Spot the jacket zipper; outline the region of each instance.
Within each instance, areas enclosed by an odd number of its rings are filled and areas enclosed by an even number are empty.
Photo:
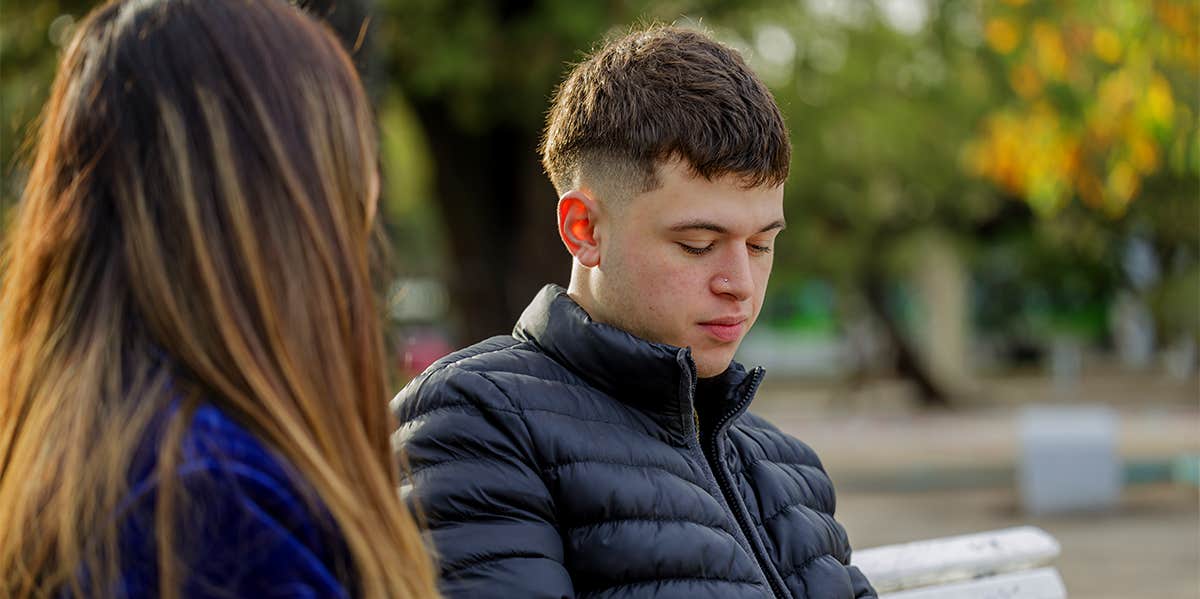
[[[768,573],[769,562],[765,555],[761,555],[751,536],[754,532],[748,521],[748,515],[745,519],[735,511],[736,501],[732,490],[723,476],[719,477],[717,473],[721,465],[710,462],[704,450],[698,418],[695,408],[695,397],[697,378],[694,366],[689,356],[686,360],[680,359],[681,364],[689,376],[688,399],[692,407],[696,446],[703,464],[718,487],[724,507],[737,525],[750,553],[756,559],[760,574],[776,599],[784,599],[786,595]],[[752,398],[762,377],[762,370],[757,368],[748,391],[736,407],[725,415],[713,431],[713,454],[715,459],[715,454],[717,431],[722,430],[729,420],[742,411],[749,398]]]
[[[727,412],[712,430],[709,437],[710,441],[709,452],[704,455],[723,495],[725,500],[747,540],[754,556],[775,597],[782,599],[787,595],[770,573],[773,569],[768,557],[760,549],[761,542],[755,543],[757,536],[748,514],[743,510],[734,508],[738,505],[734,490],[725,473],[725,468],[719,459],[718,446],[719,432],[723,430],[735,416],[743,412],[746,405],[753,397],[761,381],[763,372],[761,369],[756,369],[747,392],[741,398],[735,408]]]

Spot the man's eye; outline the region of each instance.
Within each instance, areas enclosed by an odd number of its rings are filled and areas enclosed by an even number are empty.
[[[702,255],[708,252],[712,249],[713,245],[712,243],[702,246],[696,246],[681,242],[677,242],[680,247],[687,253],[695,255]]]
[[[753,254],[768,254],[772,252],[772,248],[771,246],[752,244],[747,244]]]

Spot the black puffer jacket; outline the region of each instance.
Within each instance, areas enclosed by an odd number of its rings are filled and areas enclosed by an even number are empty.
[[[547,286],[526,310],[511,337],[495,337],[442,359],[400,393],[393,404],[402,424],[396,436],[406,451],[410,472],[404,491],[422,509],[440,564],[446,597],[550,598],[569,597],[672,597],[687,598],[782,597],[832,599],[875,596],[870,584],[849,562],[851,551],[843,528],[834,519],[834,489],[813,450],[745,411],[764,374],[760,368],[748,373],[737,363],[717,379],[698,381],[689,351],[638,339],[616,328],[595,322],[559,287]]]

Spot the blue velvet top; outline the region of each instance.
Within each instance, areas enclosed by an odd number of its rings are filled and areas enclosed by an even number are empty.
[[[349,554],[331,518],[315,499],[308,500],[288,474],[288,465],[270,452],[255,436],[216,407],[207,404],[198,409],[184,439],[180,463],[173,473],[186,497],[175,527],[183,570],[183,593],[185,597],[350,597],[354,592],[343,585],[348,576],[338,574],[349,570]],[[158,569],[154,514],[159,480],[152,475],[157,442],[153,438],[133,469],[133,485],[122,510],[121,549],[121,587],[112,596],[135,598],[157,596]]]

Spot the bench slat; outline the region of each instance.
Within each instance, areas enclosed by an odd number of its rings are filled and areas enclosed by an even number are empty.
[[[1042,568],[1034,570],[1008,573],[986,578],[931,587],[882,594],[879,599],[1067,599],[1066,589],[1057,571],[1052,568]]]
[[[894,591],[971,579],[996,574],[1030,569],[1049,564],[1061,551],[1059,543],[1045,531],[1033,526],[1023,526],[1015,528],[878,547],[854,552],[851,563],[859,567],[879,592]]]

